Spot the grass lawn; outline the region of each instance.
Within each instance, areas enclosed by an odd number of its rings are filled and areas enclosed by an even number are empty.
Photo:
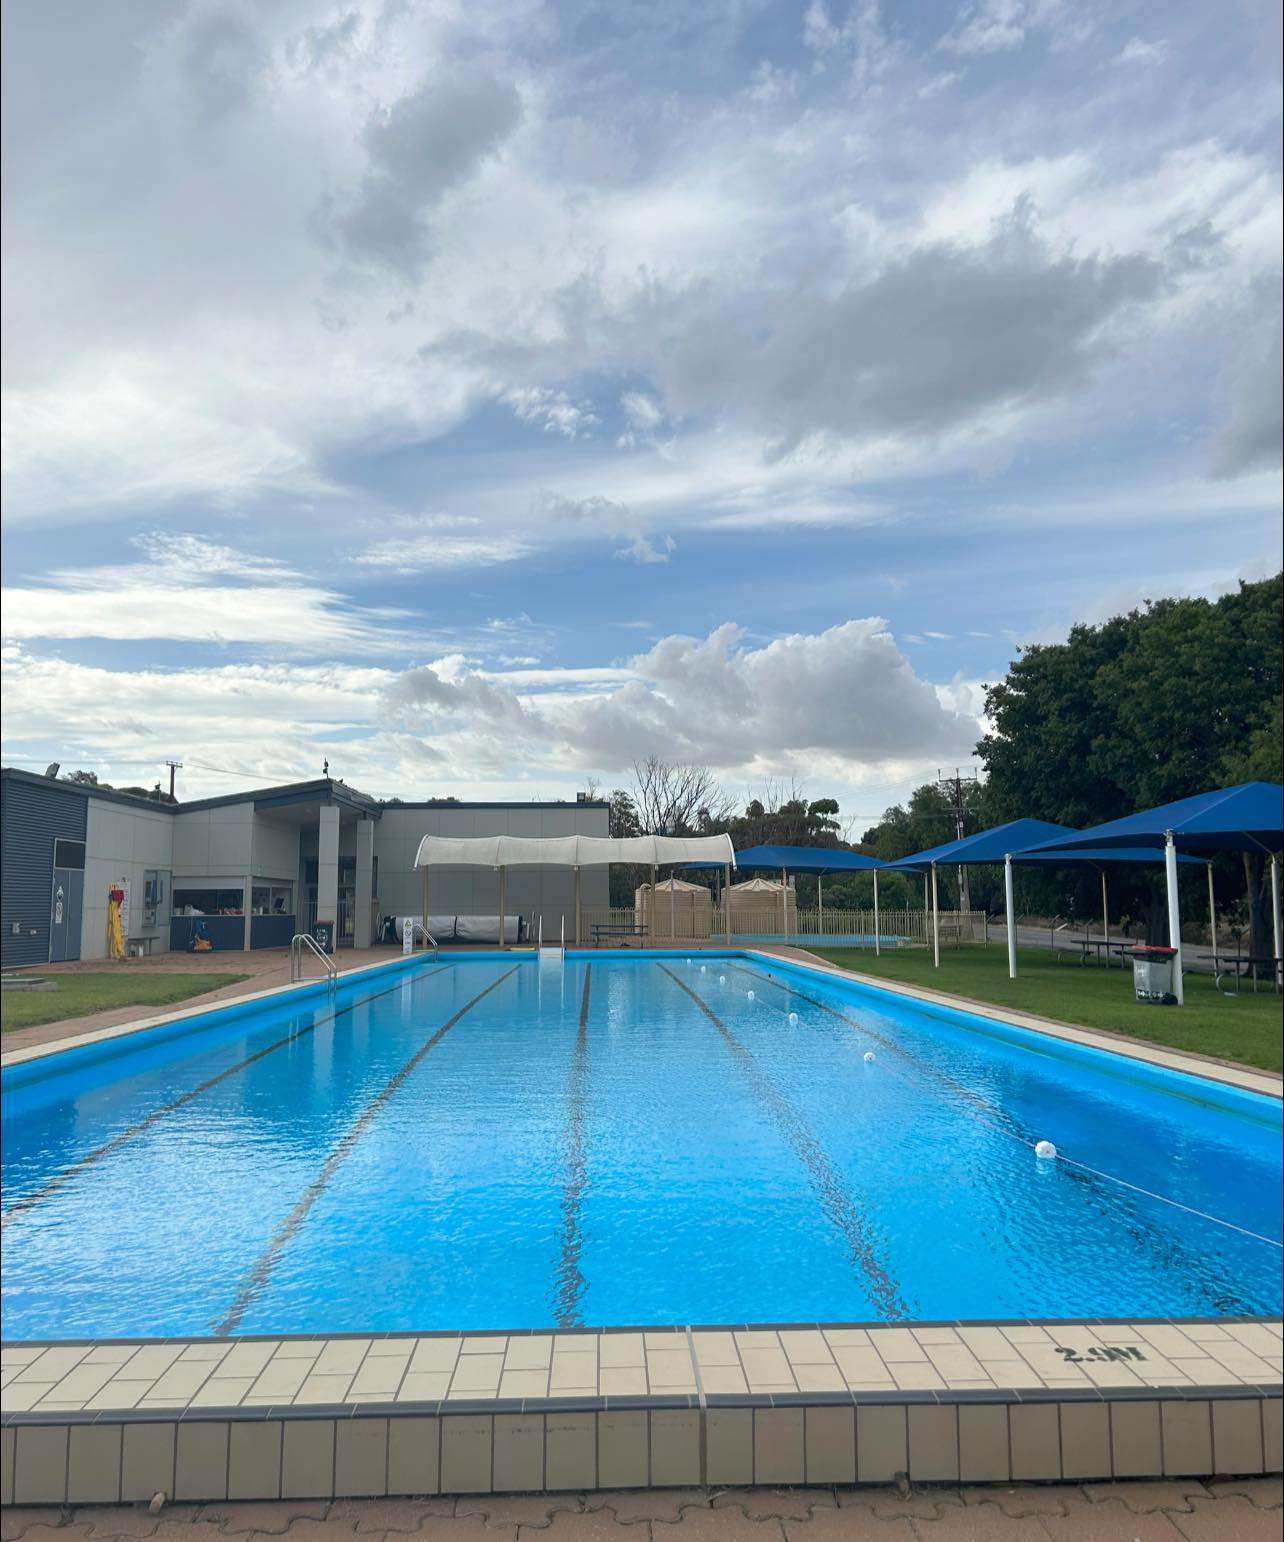
[[[79,1017],[123,1006],[163,1007],[247,978],[241,973],[159,973],[76,972],[46,977],[56,982],[54,990],[4,990],[0,995],[0,1026],[4,1031]]]
[[[1049,949],[1018,949],[1018,979],[1008,979],[1006,945],[978,945],[942,951],[941,968],[933,969],[930,949],[893,950],[877,957],[868,949],[812,948],[813,952],[835,964],[867,974],[936,989],[1078,1025],[1120,1032],[1149,1041],[1273,1071],[1284,1069],[1281,1041],[1282,1014],[1281,997],[1263,983],[1255,995],[1246,981],[1239,996],[1217,993],[1211,975],[1186,975],[1184,1006],[1139,1005],[1133,997],[1132,971],[1081,964],[1073,957],[1056,958]]]

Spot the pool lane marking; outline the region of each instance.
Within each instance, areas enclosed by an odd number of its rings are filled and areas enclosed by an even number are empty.
[[[954,1078],[847,1014],[765,973],[729,963],[731,969],[767,983],[820,1009],[867,1036],[908,1062],[913,1067],[970,1103],[979,1112],[993,1120],[1002,1132],[1034,1151],[1038,1142],[1015,1118]],[[1283,1242],[1129,1182],[1058,1152],[1058,1162],[1249,1238],[1284,1251]]]
[[[68,1182],[146,1131],[161,1120],[228,1079],[271,1054],[330,1024],[355,1009],[401,989],[407,983],[404,971],[396,984],[336,1009],[327,1016],[277,1040],[163,1105],[53,1176],[30,1194],[14,1202],[0,1217],[0,1230],[60,1190]],[[458,966],[452,963],[416,977],[416,981],[431,978]]]
[[[827,1219],[844,1236],[853,1259],[871,1292],[872,1298],[889,1318],[907,1318],[912,1315],[894,1280],[879,1260],[862,1214],[841,1176],[790,1100],[778,1089],[751,1052],[741,1044],[707,1003],[664,964],[657,965],[700,1009],[718,1030],[760,1102],[764,1104],[805,1168],[819,1194],[820,1206]]]
[[[369,1102],[336,1143],[316,1177],[311,1181],[248,1274],[229,1311],[212,1329],[214,1336],[221,1337],[234,1332],[249,1305],[266,1283],[282,1253],[338,1170],[374,1120],[426,1056],[473,1007],[517,972],[520,965],[514,965],[464,1005],[421,1045]]]
[[[587,1186],[586,1137],[587,1028],[589,1015],[592,966],[586,964],[577,1035],[568,1080],[567,1098],[568,1102],[564,1159],[565,1174],[562,1203],[562,1237],[560,1259],[555,1275],[556,1285],[554,1308],[559,1329],[581,1326],[580,1307],[587,1283],[580,1268],[583,1239],[580,1216],[583,1195]]]

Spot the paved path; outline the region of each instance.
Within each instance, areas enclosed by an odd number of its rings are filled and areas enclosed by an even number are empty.
[[[1191,1480],[1109,1484],[920,1488],[905,1496],[890,1488],[775,1490],[644,1490],[612,1493],[321,1502],[295,1501],[166,1506],[157,1517],[137,1506],[6,1510],[1,1521],[3,1542],[141,1542],[214,1542],[233,1536],[256,1542],[279,1537],[289,1542],[381,1542],[413,1537],[439,1542],[915,1542],[1240,1542],[1277,1542],[1281,1534],[1281,1483],[1278,1478],[1207,1483]]]

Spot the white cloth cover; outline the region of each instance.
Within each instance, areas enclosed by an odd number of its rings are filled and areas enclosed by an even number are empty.
[[[455,940],[471,942],[499,942],[499,918],[497,914],[488,916],[476,915],[469,916],[461,915],[455,918]],[[520,940],[520,916],[506,914],[504,928],[504,942],[516,942]]]
[[[657,866],[711,861],[735,867],[735,853],[729,836],[725,834],[705,837],[672,837],[648,835],[621,839],[585,836],[535,838],[504,835],[466,838],[425,835],[420,842],[415,867],[447,865],[501,867],[521,865],[586,866],[617,863]]]
[[[482,942],[499,940],[499,928],[498,915],[452,915],[430,915],[428,919],[428,931],[437,942],[458,941]],[[519,941],[520,915],[506,915],[505,920],[505,941]],[[404,917],[396,917],[396,934],[400,940]],[[417,929],[421,924],[421,916],[412,916]]]

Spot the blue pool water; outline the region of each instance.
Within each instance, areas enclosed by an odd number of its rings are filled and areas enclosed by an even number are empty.
[[[5,1072],[3,1309],[6,1338],[506,1328],[575,1325],[1278,1313],[1280,1309],[1280,1104],[748,955],[569,956],[563,969],[497,954],[392,965],[337,988],[231,1010]],[[1039,1138],[1082,1166],[1035,1160]]]

